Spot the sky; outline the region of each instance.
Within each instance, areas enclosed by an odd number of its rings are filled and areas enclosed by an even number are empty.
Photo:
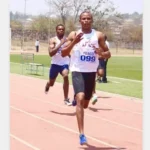
[[[123,13],[132,13],[136,11],[137,12],[142,13],[143,11],[143,0],[111,0],[115,5],[118,8],[117,11]],[[48,8],[49,9],[47,5],[46,4],[45,0],[26,0],[26,13],[29,14],[35,15],[42,14],[46,14],[44,13],[48,12]],[[25,0],[8,0],[10,1],[9,4],[10,11],[16,12],[16,11],[24,13]],[[91,0],[93,1],[95,0]]]

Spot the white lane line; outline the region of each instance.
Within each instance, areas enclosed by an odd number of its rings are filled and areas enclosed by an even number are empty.
[[[110,81],[110,82],[114,83],[118,83],[117,84],[122,82],[114,81]]]
[[[112,93],[101,91],[95,90],[98,92],[100,92],[108,95],[120,97],[127,100],[132,100],[134,102],[139,103],[143,103],[143,100],[142,102],[140,98],[132,97],[127,96],[118,94]],[[30,80],[34,80],[39,81],[39,80],[43,81],[47,81],[44,79],[36,78],[28,76],[22,75],[11,73],[10,75],[16,76],[22,78],[26,78]],[[63,83],[55,82],[58,84],[62,84]],[[17,80],[16,82],[18,82]],[[71,84],[70,86],[72,86]]]
[[[79,134],[77,131],[73,130],[62,125],[56,123],[52,121],[44,119],[45,118],[40,117],[37,115],[35,115],[26,111],[23,110],[13,106],[10,106],[11,108],[25,114],[29,116],[37,119],[50,124],[57,127],[73,133],[78,134]],[[93,136],[87,135],[86,136],[86,137],[94,141],[104,145],[107,146],[109,146],[113,148],[117,148],[117,146],[113,145],[108,143],[92,137]],[[119,148],[117,149],[119,150]]]
[[[90,117],[100,119],[106,122],[117,125],[118,126],[119,126],[133,130],[140,132],[142,132],[142,130],[129,126],[123,124],[113,121],[109,120],[105,118],[96,116],[86,113],[85,114],[85,115]],[[56,104],[52,102],[44,101],[43,101],[36,97],[28,96],[24,96],[20,94],[13,92],[12,91],[13,94],[25,97],[31,100],[31,99],[35,99],[33,100],[39,101],[43,103],[51,104],[51,105],[63,108],[70,110],[73,110],[67,107]]]
[[[139,80],[130,79],[117,77],[109,76],[107,77],[110,78],[122,80],[128,81],[135,82],[143,83],[143,81]]]
[[[105,104],[99,101],[100,104],[113,108],[113,109],[125,112],[127,112],[135,114],[142,115],[142,113],[138,112],[131,111],[127,109],[124,109],[116,108],[108,104]],[[24,83],[21,85],[29,88],[35,88],[33,86],[29,86],[29,84],[24,84]],[[19,83],[17,81],[12,80],[12,82],[16,82]],[[41,89],[38,90],[42,92],[44,91],[41,91]],[[16,94],[18,94],[17,92]],[[14,93],[15,93],[15,92],[14,91]]]
[[[40,150],[40,149],[27,142],[16,136],[12,134],[9,135],[14,139],[27,146],[33,149],[34,150]],[[16,146],[16,148],[17,148],[17,147]]]

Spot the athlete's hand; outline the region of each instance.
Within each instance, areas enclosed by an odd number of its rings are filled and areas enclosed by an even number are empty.
[[[67,38],[62,38],[61,41],[61,45],[63,45],[67,40]]]
[[[80,34],[76,35],[73,41],[76,45],[78,43],[83,39],[82,35],[83,37],[83,33],[78,33]]]
[[[93,47],[94,49],[96,54],[99,54],[97,55],[102,56],[102,52],[105,52],[100,48],[96,48],[94,45]]]

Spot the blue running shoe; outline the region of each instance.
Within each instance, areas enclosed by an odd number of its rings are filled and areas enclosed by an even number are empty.
[[[72,106],[76,106],[77,104],[76,100],[74,99],[72,102]]]
[[[84,134],[80,134],[80,145],[87,144],[87,140]]]

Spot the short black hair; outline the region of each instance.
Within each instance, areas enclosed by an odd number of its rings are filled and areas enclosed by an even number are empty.
[[[56,27],[56,31],[58,27],[61,26],[65,28],[66,27],[62,24],[58,24]]]
[[[81,19],[82,14],[86,13],[90,14],[92,19],[93,19],[92,12],[91,14],[90,10],[86,9],[82,12],[81,13],[79,17]]]

